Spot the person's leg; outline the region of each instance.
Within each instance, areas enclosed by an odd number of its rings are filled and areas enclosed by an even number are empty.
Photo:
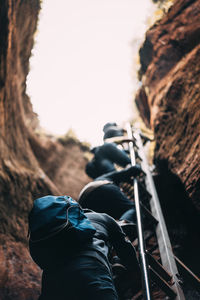
[[[130,222],[132,222],[136,224],[137,224],[137,220],[136,213],[135,205],[134,207],[128,210],[124,213],[121,215],[119,220],[121,221],[126,220]],[[149,217],[145,215],[143,211],[142,211],[141,215],[142,221],[144,228],[148,227],[151,222],[151,218],[150,220]]]
[[[126,196],[120,189],[119,187],[113,184],[107,184],[101,186],[97,188],[84,198],[82,202],[80,203],[83,208],[88,208],[101,213],[106,213],[116,219],[119,219],[123,213],[132,208],[134,208],[134,203],[129,200]]]
[[[129,157],[126,153],[126,152],[117,148],[116,144],[112,143],[105,143],[101,148],[96,155],[96,156],[100,156],[102,158],[106,158],[115,163],[123,167],[127,166],[126,165],[131,163],[131,161]]]
[[[126,220],[131,222],[136,223],[136,210],[134,206],[133,208],[132,208],[128,210],[122,214],[119,220],[122,221],[122,220]]]

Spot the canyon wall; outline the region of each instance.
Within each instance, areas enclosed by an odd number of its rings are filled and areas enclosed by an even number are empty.
[[[39,123],[36,115],[33,111],[30,100],[26,93],[26,79],[29,69],[29,60],[33,45],[40,5],[40,0],[2,0],[0,7],[0,154],[0,280],[0,300],[36,300],[40,292],[41,272],[30,258],[27,245],[27,217],[35,198],[49,194],[67,194],[76,199],[80,189],[90,180],[83,171],[86,161],[84,154],[85,148],[78,142],[71,140],[61,143],[53,137],[38,133]],[[140,74],[142,85],[136,96],[136,103],[143,119],[148,127],[153,129],[156,143],[154,160],[164,179],[158,179],[160,190],[174,188],[164,204],[169,207],[169,198],[175,194],[179,196],[179,208],[189,199],[195,211],[199,211],[200,205],[200,153],[199,149],[200,115],[200,16],[200,4],[198,0],[177,0],[161,21],[157,22],[147,33],[145,41],[140,50],[141,66]],[[180,193],[179,184],[184,192]],[[174,222],[178,223],[175,215]]]
[[[197,0],[177,0],[161,20],[159,21],[147,31],[145,40],[140,50],[141,69],[139,73],[142,81],[142,86],[136,96],[136,103],[142,117],[146,125],[153,129],[156,143],[155,152],[155,163],[158,165],[163,161],[167,162],[167,168],[180,179],[187,193],[196,209],[200,210],[200,99],[200,2]]]
[[[136,95],[135,101],[141,116],[147,127],[153,129],[155,140],[154,163],[156,167],[156,172],[154,178],[172,244],[176,255],[200,277],[200,260],[199,256],[200,242],[200,140],[200,4],[199,0],[175,0],[173,5],[160,21],[156,22],[146,33],[145,39],[140,51],[141,68],[138,74],[142,84]]]
[[[76,198],[80,190],[89,180],[83,171],[86,163],[83,148],[80,143],[72,141],[64,145],[50,137],[36,135],[35,129],[39,126],[37,116],[33,111],[30,100],[26,93],[26,79],[29,69],[29,63],[40,6],[40,0],[2,0],[0,7],[0,36],[1,40],[0,47],[0,226],[0,299],[12,299],[26,300],[37,299],[40,289],[41,272],[30,258],[27,246],[27,217],[35,198],[49,194],[67,194]]]

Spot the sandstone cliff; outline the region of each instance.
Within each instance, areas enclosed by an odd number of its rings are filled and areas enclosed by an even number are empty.
[[[198,0],[177,0],[162,20],[153,26],[146,34],[145,42],[140,50],[142,86],[136,97],[136,103],[143,118],[147,126],[151,127],[154,132],[156,141],[155,156],[156,161],[161,160],[167,160],[171,171],[179,177],[189,195],[198,210],[200,207],[200,152],[199,148],[200,140],[200,101],[199,103],[200,92],[200,4]]]
[[[48,194],[68,194],[75,198],[82,187],[90,180],[84,173],[85,160],[82,147],[79,143],[72,141],[66,144],[60,143],[51,137],[36,135],[35,130],[38,126],[37,116],[33,113],[31,104],[26,92],[26,79],[29,69],[29,61],[36,27],[40,0],[2,0],[0,7],[0,35],[1,39],[0,48],[0,221],[0,299],[25,300],[37,299],[40,289],[40,280],[41,272],[32,261],[28,253],[26,237],[27,233],[27,216],[34,198]],[[160,172],[157,182],[160,193],[167,190],[163,203],[166,210],[176,211],[173,200],[178,198],[177,211],[182,207],[184,212],[181,216],[175,213],[169,215],[167,219],[175,224],[184,222],[183,216],[194,215],[199,210],[200,182],[199,176],[200,166],[199,136],[200,128],[200,106],[199,102],[200,86],[200,44],[200,4],[198,0],[177,0],[174,5],[160,22],[156,24],[147,32],[146,39],[140,51],[141,61],[141,69],[140,74],[143,85],[136,97],[136,102],[146,125],[153,129],[156,141],[155,156],[155,162]],[[188,211],[187,200],[194,205]]]
[[[40,289],[40,271],[32,261],[27,250],[27,216],[34,198],[48,194],[68,194],[76,198],[80,190],[89,179],[84,173],[84,166],[86,162],[81,145],[73,141],[66,146],[45,136],[41,137],[37,136],[34,131],[38,125],[37,116],[33,113],[31,104],[26,92],[26,79],[29,69],[29,62],[40,5],[40,0],[2,0],[0,7],[0,36],[1,40],[0,47],[0,222],[0,299],[14,299],[25,300],[37,299]]]
[[[136,103],[142,117],[146,125],[154,131],[156,145],[155,147],[154,160],[160,175],[156,177],[156,181],[161,198],[165,214],[166,219],[177,232],[175,240],[179,245],[181,238],[182,248],[185,252],[185,261],[192,266],[197,273],[199,273],[199,236],[195,231],[199,229],[200,189],[200,80],[200,4],[199,0],[175,0],[173,5],[161,20],[156,23],[147,31],[145,40],[140,50],[141,68],[139,74],[142,82],[142,86],[136,96]],[[193,256],[193,264],[191,261]]]

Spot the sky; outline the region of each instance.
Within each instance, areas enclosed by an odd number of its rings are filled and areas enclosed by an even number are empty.
[[[138,86],[136,70],[138,66],[136,64],[137,50],[144,36],[147,18],[152,14],[153,6],[151,0],[56,0],[43,0],[38,27],[35,37],[35,42],[30,63],[30,71],[27,81],[27,92],[31,99],[34,111],[38,114],[41,126],[52,134],[63,135],[71,128],[80,140],[89,142],[93,145],[101,144],[103,134],[102,129],[104,124],[108,122],[115,122],[121,125],[133,116],[133,94]]]

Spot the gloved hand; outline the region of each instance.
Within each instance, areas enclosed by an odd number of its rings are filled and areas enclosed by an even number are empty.
[[[139,175],[145,175],[145,172],[141,169],[140,165],[136,164],[135,166],[132,166],[126,169],[127,173],[128,176],[130,177],[134,176],[132,177],[135,177]]]

